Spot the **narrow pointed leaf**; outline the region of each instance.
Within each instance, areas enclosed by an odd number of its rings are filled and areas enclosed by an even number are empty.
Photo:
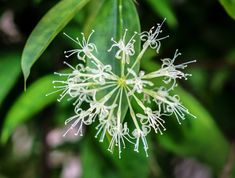
[[[89,0],[62,0],[57,4],[50,10],[48,12],[40,21],[30,35],[27,41],[23,51],[21,64],[25,80],[26,81],[29,76],[31,68],[36,61],[38,59],[48,46],[55,37],[66,25],[74,16]]]

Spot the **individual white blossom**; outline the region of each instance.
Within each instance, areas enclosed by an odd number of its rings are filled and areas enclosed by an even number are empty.
[[[108,51],[109,53],[112,49],[112,48],[116,47],[118,48],[118,52],[117,50],[115,57],[118,59],[120,59],[124,60],[125,63],[129,64],[130,60],[130,58],[129,57],[134,55],[135,53],[134,45],[135,41],[134,38],[137,33],[138,32],[134,32],[134,34],[126,44],[126,34],[128,30],[126,29],[124,33],[122,40],[121,38],[117,43],[112,37],[111,41],[114,43]]]
[[[92,124],[93,120],[93,117],[89,117],[91,116],[89,115],[91,112],[89,110],[87,111],[81,109],[77,109],[75,113],[76,113],[76,115],[69,118],[65,121],[65,125],[66,125],[72,122],[69,127],[67,131],[65,132],[63,136],[66,136],[68,132],[75,129],[76,130],[74,134],[77,135],[83,136],[83,127],[84,125],[88,125]]]
[[[65,52],[65,57],[71,57],[75,54],[80,61],[78,65],[74,67],[66,62],[64,63],[70,68],[71,72],[63,73],[55,73],[62,78],[53,82],[56,90],[49,94],[60,92],[59,101],[65,98],[73,103],[75,115],[69,118],[65,121],[65,125],[68,127],[64,135],[71,133],[82,136],[86,126],[95,124],[97,132],[95,136],[101,143],[107,137],[110,142],[107,149],[114,154],[116,148],[120,159],[122,151],[127,145],[126,143],[133,144],[134,151],[139,152],[141,146],[147,155],[148,148],[147,135],[152,131],[157,134],[163,134],[166,129],[165,124],[167,116],[174,116],[179,124],[187,117],[194,117],[185,106],[181,103],[178,95],[171,95],[170,93],[177,85],[177,79],[186,79],[191,75],[183,72],[187,65],[196,61],[191,61],[180,64],[175,64],[175,59],[181,55],[176,49],[173,58],[165,58],[161,60],[162,62],[160,69],[146,74],[144,71],[136,71],[137,66],[148,48],[154,49],[159,52],[162,40],[169,36],[160,37],[165,19],[162,23],[150,29],[150,31],[140,33],[138,37],[135,32],[129,40],[127,37],[127,30],[124,31],[122,38],[116,41],[112,39],[113,44],[108,50],[109,52],[115,48],[116,52],[113,57],[120,60],[120,74],[115,73],[110,65],[104,64],[96,57],[95,53],[98,52],[94,43],[90,42],[90,38],[94,32],[93,30],[87,40],[82,32],[82,40],[72,38],[66,34],[64,34],[78,45],[78,48],[70,50]],[[137,54],[135,47],[136,38],[143,41],[142,50]],[[164,87],[153,83],[155,78],[160,78],[167,85]],[[124,111],[127,106],[131,117],[125,118],[126,111]],[[84,64],[89,59],[89,67]]]
[[[195,116],[191,114],[187,108],[181,104],[180,99],[181,98],[177,95],[175,95],[171,96],[164,88],[160,88],[157,92],[159,96],[155,98],[155,101],[161,104],[163,112],[163,115],[174,115],[176,118],[179,124],[181,124],[181,118],[182,120],[186,119],[186,115],[188,115],[194,118],[196,118]]]
[[[189,61],[181,64],[175,65],[174,63],[176,58],[182,54],[177,52],[179,51],[177,50],[176,50],[173,58],[165,58],[160,61],[162,61],[162,65],[160,69],[156,71],[150,73],[144,76],[143,75],[143,79],[149,79],[159,77],[163,77],[164,79],[164,83],[168,84],[172,82],[172,86],[168,89],[170,90],[174,89],[177,86],[176,79],[183,79],[187,80],[187,77],[192,75],[182,72],[181,70],[186,68],[188,64],[196,62],[196,60]]]
[[[136,142],[134,146],[134,151],[139,152],[139,147],[140,141],[142,142],[143,146],[144,149],[147,157],[148,157],[148,153],[147,151],[149,147],[148,146],[147,140],[146,137],[148,133],[149,135],[150,129],[150,128],[143,125],[142,128],[142,130],[139,128],[134,129],[134,131],[132,133],[134,137],[136,140]]]
[[[145,114],[137,114],[137,117],[141,118],[140,119],[140,123],[143,125],[147,125],[152,127],[156,133],[160,133],[162,136],[162,130],[164,131],[167,129],[164,126],[165,121],[161,118],[161,113],[158,111],[153,111],[149,108],[148,107],[144,110]]]
[[[114,147],[118,147],[118,151],[119,157],[120,159],[121,157],[122,148],[126,148],[125,141],[132,143],[130,140],[129,130],[127,126],[127,123],[121,124],[123,123],[119,123],[116,121],[114,121],[114,125],[109,129],[109,133],[112,137],[112,138],[109,145],[108,150],[109,151],[112,153],[113,153]]]
[[[156,49],[157,53],[159,53],[159,50],[161,46],[161,40],[162,40],[169,37],[170,36],[160,37],[159,36],[161,32],[162,34],[162,30],[161,29],[163,24],[165,20],[164,18],[164,20],[161,24],[157,24],[157,28],[153,27],[148,31],[145,31],[140,34],[140,39],[145,42],[143,46],[145,48],[149,47],[153,49]]]
[[[101,85],[105,84],[106,79],[115,79],[112,75],[111,73],[112,69],[113,68],[109,65],[98,64],[93,61],[92,62],[96,68],[91,68],[87,67],[87,71],[90,72],[93,80],[98,83],[99,83],[100,81]]]
[[[97,131],[98,130],[95,136],[97,138],[100,134],[100,138],[99,141],[102,142],[103,142],[106,134],[109,133],[112,127],[115,123],[116,122],[116,118],[114,117],[109,118],[101,117],[103,118],[99,118],[99,123],[96,127]]]
[[[65,53],[65,57],[67,58],[72,56],[73,54],[77,54],[77,58],[83,61],[85,61],[85,57],[87,56],[88,58],[90,55],[94,50],[97,51],[96,45],[93,43],[89,43],[90,39],[90,38],[94,32],[94,31],[93,29],[87,40],[86,41],[84,33],[80,33],[82,34],[82,41],[80,41],[78,37],[75,39],[71,38],[70,36],[65,33],[63,34],[73,41],[79,45],[81,47],[78,49],[74,49],[63,52]]]
[[[144,77],[145,73],[144,71],[140,71],[138,76],[134,71],[135,70],[129,69],[128,70],[131,75],[132,73],[133,78],[127,80],[126,83],[128,86],[132,86],[132,90],[129,93],[129,95],[131,95],[136,92],[138,93],[142,93],[143,88],[147,86],[148,84],[148,86],[152,86],[154,85],[151,81],[145,80],[143,80],[143,75]]]

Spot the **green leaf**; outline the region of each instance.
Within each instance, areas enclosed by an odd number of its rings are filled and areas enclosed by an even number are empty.
[[[98,50],[98,54],[95,54],[98,59],[105,64],[111,65],[116,74],[120,74],[120,60],[115,59],[115,55],[116,51],[112,49],[111,53],[106,51],[111,47],[112,43],[111,38],[113,38],[118,42],[124,34],[125,29],[128,29],[126,40],[128,40],[133,35],[135,31],[139,33],[140,31],[140,25],[138,15],[132,0],[106,0],[100,10],[96,18],[88,25],[96,31],[92,37],[91,41],[96,44]],[[140,50],[140,40],[136,39],[135,47],[136,54],[138,54]],[[131,57],[131,63],[129,66],[133,63],[137,55]],[[93,64],[89,60],[88,62],[88,66]]]
[[[33,117],[32,116],[37,113],[50,104],[55,101],[58,96],[58,95],[55,94],[47,96],[45,95],[49,93],[54,90],[53,89],[52,85],[52,81],[58,79],[58,76],[53,75],[49,75],[40,79],[31,85],[29,87],[27,91],[27,92],[21,94],[21,96],[17,99],[8,112],[6,116],[2,131],[1,140],[4,144],[5,143],[17,125],[18,125]]]
[[[89,25],[89,27],[94,29],[95,31],[91,39],[92,42],[96,44],[98,51],[95,55],[102,63],[111,65],[114,73],[119,75],[121,70],[121,62],[115,58],[116,51],[112,49],[111,53],[106,51],[113,45],[111,40],[112,36],[117,42],[121,39],[124,33],[125,29],[129,29],[126,36],[126,41],[130,39],[134,32],[140,32],[140,25],[138,15],[134,4],[132,0],[105,0],[102,7],[101,7],[97,16]],[[126,64],[125,70],[133,64],[140,50],[140,40],[136,37],[135,48],[135,55],[130,58],[130,64],[127,66]],[[122,118],[124,118],[127,110],[128,109],[128,105],[125,97],[123,97],[122,114]],[[87,65],[91,67],[93,64],[88,60]],[[139,65],[133,69],[137,72],[139,69]],[[105,95],[107,91],[104,91],[101,95]]]
[[[188,156],[194,157],[210,165],[217,174],[221,172],[226,162],[229,152],[230,146],[228,142],[224,137],[219,129],[213,119],[203,106],[193,97],[181,88],[177,87],[174,91],[174,93],[180,96],[183,105],[193,114],[198,118],[196,119],[188,118],[181,124],[183,125],[178,125],[174,118],[169,118],[168,124],[166,127],[168,128],[164,135],[158,137],[160,144],[165,148],[179,155]],[[154,62],[149,60],[142,63],[141,67],[148,71],[149,67],[147,66],[151,65],[152,67],[159,68],[159,65]]]
[[[102,174],[102,168],[104,168],[103,163],[103,162],[100,157],[100,155],[96,152],[97,150],[93,148],[93,143],[91,143],[90,138],[86,138],[83,143],[82,147],[81,148],[81,160],[83,168],[83,173],[82,178],[92,178],[92,177],[96,178],[100,178],[104,177]],[[91,164],[92,166],[92,172],[91,169]]]
[[[10,54],[5,54],[1,57],[0,64],[0,85],[1,83],[0,92],[0,106],[12,87],[15,83],[20,73],[20,55],[14,52]]]
[[[169,0],[147,0],[147,1],[156,13],[160,15],[162,18],[166,18],[167,20],[167,24],[171,27],[176,27],[178,23],[175,15],[170,5],[170,4]]]
[[[220,2],[223,7],[226,11],[230,17],[232,17],[235,21],[235,0],[220,0]]]
[[[30,71],[31,68],[36,61],[41,55],[55,37],[66,25],[74,16],[89,0],[62,0],[57,4],[50,10],[48,12],[40,21],[30,35],[27,41],[23,51],[21,64],[24,76],[25,82],[25,84],[28,77],[29,77]]]
[[[125,148],[127,149],[123,150],[123,155],[121,159],[115,159],[114,162],[115,166],[118,168],[121,175],[120,177],[133,178],[147,178],[150,171],[148,159],[145,154],[143,150],[138,153],[134,151],[134,146],[130,144],[132,146],[129,148]],[[111,155],[114,156],[116,155]],[[149,155],[152,156],[154,155]]]
[[[104,3],[107,0],[98,0],[100,1],[95,0],[91,0],[89,4],[88,2],[87,8],[89,13],[89,15],[86,20],[86,22],[84,26],[84,30],[85,32],[89,32],[89,31],[91,27],[91,25],[95,20],[97,16],[100,12],[100,8],[103,7]]]

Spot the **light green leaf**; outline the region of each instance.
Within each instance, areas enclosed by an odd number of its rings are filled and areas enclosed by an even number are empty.
[[[62,0],[57,4],[43,17],[35,28],[30,35],[27,41],[23,51],[21,64],[25,80],[25,84],[27,82],[26,81],[29,76],[31,68],[36,61],[41,55],[55,37],[65,26],[74,16],[89,0]]]
[[[58,78],[58,77],[54,75],[50,75],[40,79],[31,85],[29,87],[27,91],[27,92],[21,94],[21,96],[17,99],[8,112],[6,116],[2,131],[1,140],[4,144],[5,143],[17,125],[18,125],[33,117],[32,116],[40,111],[47,106],[53,102],[55,102],[58,95],[55,94],[47,96],[45,95],[53,91],[52,82],[54,80]]]
[[[167,23],[170,27],[174,27],[177,26],[177,22],[178,23],[175,15],[170,5],[170,4],[169,0],[147,0],[147,1],[156,13],[160,15],[162,18],[166,18],[167,19]]]
[[[10,54],[5,54],[1,57],[0,64],[0,106],[11,89],[15,83],[20,73],[20,55],[14,52]]]
[[[235,20],[235,0],[220,0],[220,2],[223,7],[230,16]]]

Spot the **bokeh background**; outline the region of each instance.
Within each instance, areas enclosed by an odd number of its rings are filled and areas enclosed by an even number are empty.
[[[1,136],[0,155],[0,178],[107,178],[188,178],[235,178],[235,169],[234,165],[235,153],[234,149],[235,129],[234,117],[235,102],[235,2],[231,0],[212,1],[208,0],[142,0],[134,1],[139,15],[142,30],[147,30],[166,17],[167,21],[163,29],[165,34],[169,34],[170,38],[164,41],[158,55],[150,50],[140,68],[150,71],[159,66],[159,59],[163,57],[172,57],[177,47],[182,53],[182,60],[197,60],[197,63],[190,65],[186,71],[193,74],[187,81],[181,81],[176,91],[181,97],[182,101],[197,118],[196,120],[188,119],[180,126],[173,121],[163,136],[152,135],[149,139],[150,145],[150,151],[148,159],[143,152],[137,154],[132,149],[128,149],[123,152],[123,157],[120,161],[116,155],[112,155],[106,150],[107,143],[101,144],[93,137],[94,128],[86,128],[84,138],[70,136],[63,138],[64,126],[64,120],[74,112],[67,102],[56,103],[57,96],[46,97],[45,92],[52,91],[53,72],[64,68],[63,62],[64,58],[63,51],[73,44],[65,38],[60,31],[33,67],[27,83],[27,89],[24,93],[24,80],[20,65],[22,52],[27,39],[39,21],[57,2],[56,0],[0,0],[0,132]],[[78,35],[89,27],[89,23],[97,14],[97,10],[106,4],[105,0],[90,0],[86,5],[76,13],[74,17],[63,30],[72,36]]]

